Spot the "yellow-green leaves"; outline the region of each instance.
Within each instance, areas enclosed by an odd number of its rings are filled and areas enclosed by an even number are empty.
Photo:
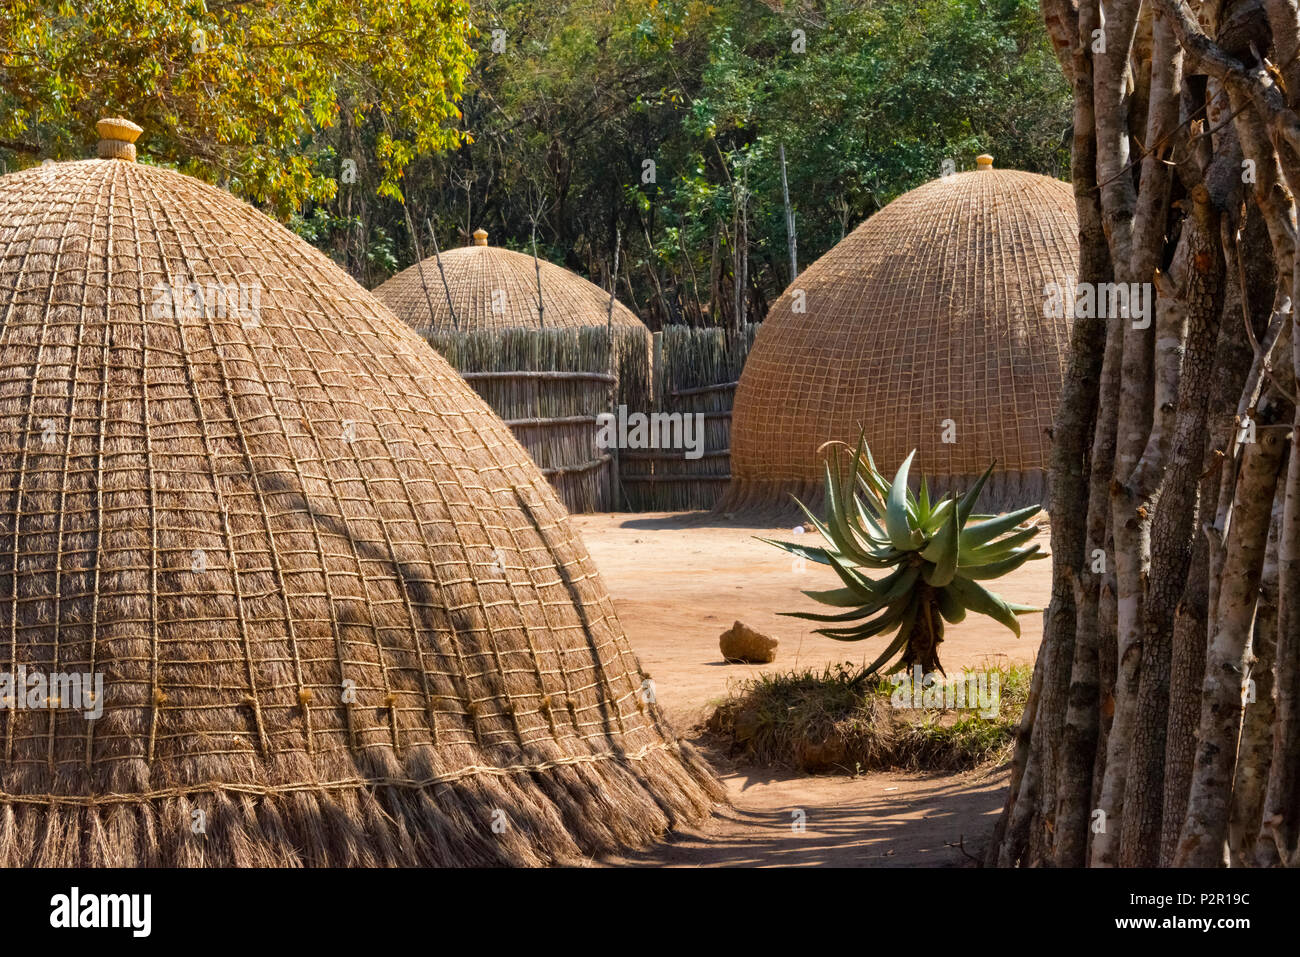
[[[35,143],[33,159],[80,159],[92,154],[95,120],[106,114],[127,116],[146,128],[140,142],[142,160],[169,164],[227,187],[285,217],[309,200],[322,201],[335,195],[337,170],[319,161],[341,121],[377,126],[383,132],[377,149],[354,160],[376,170],[379,192],[398,197],[401,177],[415,157],[459,145],[459,104],[473,56],[467,3],[462,0],[282,0],[274,4],[248,0],[207,3],[196,0],[86,0],[74,5],[58,0],[8,0],[0,14],[0,139]]]

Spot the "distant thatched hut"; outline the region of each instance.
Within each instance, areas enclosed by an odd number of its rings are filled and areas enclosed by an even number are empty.
[[[421,335],[462,331],[531,328],[560,329],[606,327],[610,294],[577,274],[546,260],[488,244],[488,233],[480,228],[474,232],[474,244],[449,250],[402,270],[374,290],[376,296]],[[612,318],[614,327],[636,329],[640,335],[649,336],[648,329],[630,309],[615,300]],[[541,290],[541,310],[538,305],[539,282]]]
[[[1064,373],[1070,319],[1044,308],[1053,285],[1073,292],[1077,243],[1075,206],[1070,185],[1045,176],[991,168],[992,157],[981,157],[978,170],[940,178],[902,196],[867,220],[796,279],[769,311],[740,379],[733,414],[731,484],[718,509],[787,508],[792,492],[805,501],[820,501],[823,469],[819,448],[832,439],[854,444],[863,426],[879,467],[890,474],[913,447],[918,449],[918,466],[940,490],[965,487],[995,459],[999,464],[982,500],[986,508],[1043,500],[1053,418]]]
[[[716,785],[664,725],[593,564],[548,485],[498,418],[424,342],[320,253],[231,195],[165,169],[132,163],[137,126],[101,123],[101,159],[40,167],[0,178],[0,668],[11,680],[0,718],[0,865],[323,865],[545,863],[643,841],[708,809]]]
[[[614,462],[612,451],[596,447],[596,415],[611,411],[611,399],[640,410],[650,401],[650,332],[631,310],[615,300],[593,283],[553,263],[489,244],[486,231],[476,230],[474,245],[442,252],[408,268],[375,289],[375,296],[443,353],[510,426],[571,511],[596,511],[617,507],[612,489]]]

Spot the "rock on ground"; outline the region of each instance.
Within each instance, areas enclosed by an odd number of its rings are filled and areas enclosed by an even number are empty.
[[[755,663],[769,663],[774,661],[778,640],[756,631],[737,620],[730,629],[721,634],[719,644],[723,657],[728,661]]]

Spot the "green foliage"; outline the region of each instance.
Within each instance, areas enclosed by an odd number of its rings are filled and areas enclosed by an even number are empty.
[[[286,216],[308,200],[325,201],[336,193],[338,169],[321,167],[322,156],[332,153],[331,130],[371,123],[377,128],[372,148],[379,194],[400,198],[399,180],[414,158],[461,143],[458,107],[471,61],[468,7],[462,0],[285,0],[272,4],[249,0],[9,0],[0,14],[0,137],[12,153],[29,157],[84,158],[95,141],[94,121],[104,115],[126,115],[146,128],[140,144],[149,157],[223,185]]]
[[[750,171],[749,188],[755,197],[755,217],[779,260],[784,249],[778,146],[785,145],[791,196],[795,199],[805,263],[831,246],[862,219],[903,192],[940,175],[945,159],[966,170],[983,149],[995,153],[1000,164],[1051,174],[1065,172],[1069,95],[1044,34],[1037,3],[1020,0],[888,0],[871,4],[831,0],[816,20],[771,16],[751,21],[738,19],[721,32],[691,113],[695,128],[728,144]],[[792,30],[804,29],[807,49],[801,53],[792,49]]]
[[[830,0],[776,10],[755,0],[565,0],[544,6],[524,0],[484,0],[479,55],[463,109],[475,143],[429,160],[409,197],[433,219],[446,247],[482,224],[496,237],[526,237],[541,199],[541,242],[581,273],[604,280],[618,232],[630,287],[620,291],[651,323],[733,324],[735,257],[740,206],[746,210],[750,319],[757,321],[790,280],[779,154],[784,145],[802,264],[805,268],[866,216],[906,190],[940,175],[945,158],[963,170],[986,148],[1000,165],[1059,175],[1068,169],[1069,96],[1033,0]],[[655,160],[655,183],[641,181],[646,159]],[[492,29],[505,30],[502,52],[491,50]],[[795,30],[803,31],[807,47],[795,52]]]
[[[1031,559],[1043,557],[1037,544],[1027,544],[1039,527],[1023,524],[1041,510],[1037,505],[996,516],[971,514],[993,466],[964,494],[932,502],[924,476],[915,495],[907,485],[914,451],[905,459],[891,483],[879,473],[864,440],[860,442],[846,470],[835,445],[825,468],[826,517],[824,522],[799,503],[827,546],[809,547],[763,539],[787,551],[833,568],[844,586],[833,590],[804,592],[822,604],[850,610],[837,613],[791,612],[789,616],[834,625],[817,629],[819,634],[846,641],[893,635],[881,654],[862,674],[871,676],[901,653],[899,667],[920,666],[924,672],[943,671],[937,654],[946,623],[962,622],[969,610],[992,618],[1020,636],[1018,615],[1038,609],[1005,601],[979,583],[1003,576]],[[870,577],[873,571],[889,572],[876,580]]]
[[[784,146],[802,266],[811,263],[861,220],[903,191],[939,175],[945,158],[966,169],[982,149],[995,153],[999,165],[1059,175],[1067,171],[1068,94],[1033,0],[826,0],[787,6],[745,0],[280,0],[9,0],[0,6],[0,161],[7,166],[90,155],[99,116],[122,113],[145,126],[141,156],[220,183],[282,218],[312,220],[311,239],[369,286],[417,256],[408,211],[424,254],[433,249],[426,220],[444,249],[465,243],[478,225],[490,230],[493,243],[528,249],[536,225],[538,253],[605,284],[620,236],[620,296],[654,325],[670,322],[733,326],[737,261],[748,275],[744,318],[757,322],[790,280],[779,156]],[[655,161],[654,182],[643,181],[646,159]]]

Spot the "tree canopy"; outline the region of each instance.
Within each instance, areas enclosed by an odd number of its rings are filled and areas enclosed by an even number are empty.
[[[725,322],[739,244],[749,260],[750,319],[762,319],[766,303],[790,282],[779,155],[783,148],[802,265],[807,265],[868,215],[904,191],[943,173],[947,159],[958,169],[972,168],[976,153],[989,149],[1001,164],[1062,176],[1068,168],[1069,98],[1035,4],[1026,0],[879,0],[869,3],[834,0],[778,11],[752,0],[570,0],[552,5],[496,0],[475,8],[479,54],[464,100],[465,123],[474,141],[414,165],[406,193],[418,219],[429,218],[445,246],[482,224],[497,238],[529,247],[536,218],[540,254],[606,282],[617,234],[622,236],[621,295],[650,321]]]
[[[0,141],[12,159],[83,158],[95,139],[94,121],[106,114],[127,116],[146,128],[142,146],[148,157],[221,184],[285,217],[306,205],[333,198],[341,171],[335,168],[339,127],[373,122],[378,130],[373,142],[376,193],[396,196],[402,174],[415,157],[455,147],[465,139],[458,107],[473,58],[468,10],[462,0],[277,0],[77,0],[9,0],[0,12]]]

